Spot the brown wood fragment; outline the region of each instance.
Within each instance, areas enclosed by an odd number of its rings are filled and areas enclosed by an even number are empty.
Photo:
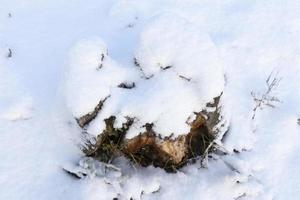
[[[93,111],[81,117],[76,119],[77,122],[80,127],[82,128],[89,124],[93,119],[95,119],[99,112],[102,108],[104,103],[107,99],[108,98],[107,96],[104,100],[100,100],[96,107],[95,107]]]

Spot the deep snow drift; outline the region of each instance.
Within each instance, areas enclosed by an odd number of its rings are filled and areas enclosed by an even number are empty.
[[[300,22],[300,2],[291,0],[259,1],[248,1],[228,0],[224,1],[190,0],[185,1],[159,0],[144,1],[134,0],[98,1],[93,0],[51,1],[32,0],[28,1],[0,0],[0,158],[0,199],[112,199],[116,197],[120,199],[220,199],[295,199],[299,193],[299,174],[300,126],[296,123],[300,115],[300,81],[298,77],[300,72],[299,46]],[[157,122],[157,130],[167,134],[180,134],[186,131],[186,125],[175,127],[168,119],[175,116],[177,122],[185,121],[193,111],[200,107],[224,89],[223,104],[230,128],[222,145],[228,156],[212,155],[207,162],[207,168],[201,168],[199,162],[184,168],[175,174],[166,174],[163,170],[152,168],[135,168],[124,158],[114,164],[121,169],[121,173],[94,174],[78,181],[63,171],[63,167],[76,168],[82,155],[77,145],[81,140],[81,131],[74,118],[91,111],[100,100],[111,94],[110,103],[89,127],[88,132],[97,136],[103,127],[101,123],[105,117],[113,113],[122,117],[131,114],[139,115],[141,124],[149,120]],[[276,97],[280,102],[274,102],[275,108],[262,104],[253,117],[256,104],[254,97],[263,98],[268,90],[267,79],[273,71],[272,78],[282,79],[266,98]],[[117,86],[124,82],[129,83],[136,82],[136,88],[124,91]],[[134,136],[142,128],[137,124],[128,137]],[[142,68],[134,67],[134,57]],[[145,82],[144,77],[152,77]],[[166,97],[170,102],[163,102]],[[178,98],[170,98],[176,94]]]

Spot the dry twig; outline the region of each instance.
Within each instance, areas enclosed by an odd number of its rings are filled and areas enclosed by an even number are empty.
[[[262,94],[256,93],[252,91],[251,94],[255,103],[255,108],[254,106],[253,112],[252,119],[254,119],[256,115],[258,109],[262,109],[267,106],[268,107],[275,108],[277,103],[278,103],[282,102],[273,94],[274,92],[278,87],[282,79],[281,77],[278,77],[278,72],[275,74],[272,72],[268,77],[266,81],[267,90]]]

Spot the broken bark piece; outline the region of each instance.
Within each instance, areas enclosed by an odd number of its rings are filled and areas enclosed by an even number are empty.
[[[170,65],[168,66],[164,66],[166,67],[161,66],[159,67],[163,70],[166,70],[172,68],[172,66]]]
[[[129,83],[125,82],[118,85],[119,88],[127,89],[131,89],[135,87],[135,83],[133,82]]]
[[[191,78],[188,78],[184,76],[180,75],[179,76],[180,78],[189,82],[190,80],[191,82]]]
[[[101,55],[101,60],[100,58],[101,61],[97,69],[98,70],[102,68],[103,67],[103,63],[105,56],[103,52]]]
[[[93,119],[95,119],[99,112],[102,108],[104,103],[107,99],[109,97],[107,97],[103,100],[99,101],[99,102],[92,112],[89,113],[81,117],[76,119],[77,122],[80,127],[82,128],[89,124]]]

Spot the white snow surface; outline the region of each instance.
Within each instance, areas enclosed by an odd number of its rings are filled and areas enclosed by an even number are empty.
[[[275,0],[271,1],[241,0],[115,0],[111,1],[81,0],[60,1],[56,0],[0,0],[0,199],[114,199],[205,199],[296,199],[299,195],[300,175],[299,171],[300,127],[297,121],[300,117],[300,78],[300,37],[300,2],[295,0]],[[181,134],[186,133],[186,127],[168,121],[167,115],[172,115],[176,122],[185,121],[193,111],[201,108],[223,89],[222,103],[230,128],[222,144],[229,154],[225,156],[212,155],[207,164],[207,168],[200,168],[199,162],[185,167],[175,174],[168,174],[161,169],[135,167],[122,157],[113,163],[123,171],[120,177],[106,175],[76,180],[61,169],[67,166],[77,166],[82,155],[77,145],[81,142],[81,131],[74,118],[91,111],[100,100],[110,95],[104,109],[88,128],[87,132],[97,135],[103,127],[102,120],[113,113],[119,117],[118,126],[122,123],[122,116],[137,115],[140,119],[135,125],[128,137],[134,136],[145,122],[154,121],[157,132]],[[252,120],[254,104],[251,91],[260,96],[267,90],[266,81],[271,72],[282,80],[270,94],[281,100],[272,108],[265,106],[257,111]],[[123,82],[136,82],[136,87],[130,90],[116,87]],[[132,64],[135,56],[139,62],[143,72]],[[191,81],[184,80],[178,76],[191,77]],[[162,101],[169,98],[170,104]],[[102,62],[101,53],[106,55]],[[160,69],[168,66],[173,66],[165,70]],[[13,52],[9,58],[9,48]]]
[[[217,50],[208,34],[197,30],[194,25],[189,23],[184,19],[175,14],[168,13],[154,17],[141,32],[137,48],[135,52],[136,66],[118,67],[107,54],[107,48],[100,39],[95,39],[80,41],[71,54],[70,69],[67,73],[66,91],[68,104],[72,105],[71,109],[74,116],[79,117],[93,110],[99,101],[109,97],[105,103],[103,109],[88,132],[95,135],[102,133],[105,128],[104,120],[112,116],[117,116],[119,127],[127,117],[136,117],[135,122],[126,137],[131,138],[142,132],[146,123],[153,123],[155,131],[163,137],[172,135],[176,137],[189,132],[188,119],[193,118],[194,113],[203,110],[206,104],[222,93],[224,85],[223,70]],[[134,83],[136,87],[132,89],[121,89],[116,86],[122,83],[130,84]],[[139,67],[141,72],[137,73]]]

